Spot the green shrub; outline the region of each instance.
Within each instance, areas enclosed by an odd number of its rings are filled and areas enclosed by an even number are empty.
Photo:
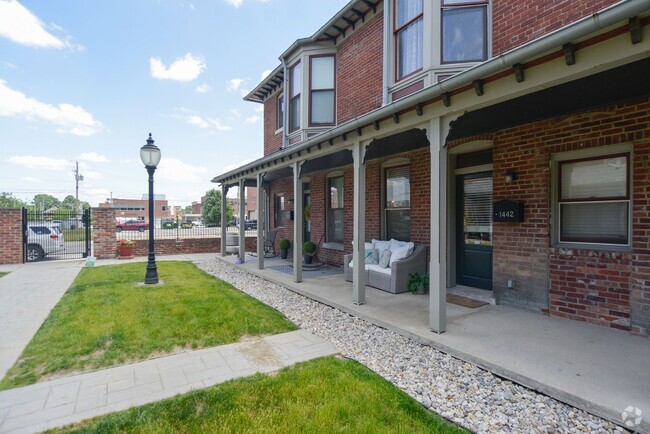
[[[289,249],[289,248],[291,244],[289,240],[287,239],[281,239],[279,243],[280,250],[281,249]]]

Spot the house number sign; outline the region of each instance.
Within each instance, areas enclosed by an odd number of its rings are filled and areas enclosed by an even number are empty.
[[[493,204],[493,222],[524,222],[524,203],[520,201],[502,200],[503,201],[498,201]]]

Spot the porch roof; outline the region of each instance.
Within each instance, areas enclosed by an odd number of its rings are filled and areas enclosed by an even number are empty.
[[[421,115],[424,105],[442,102],[455,93],[464,92],[474,87],[477,82],[497,79],[524,69],[524,64],[542,56],[553,58],[565,55],[563,47],[567,44],[575,44],[580,40],[601,32],[632,18],[643,15],[642,25],[648,25],[647,15],[650,11],[650,0],[627,0],[618,3],[546,35],[486,61],[408,96],[358,117],[292,146],[271,154],[213,178],[212,183],[232,183],[241,178],[251,177],[258,173],[289,166],[293,161],[302,160],[315,149],[319,150],[324,146],[332,146],[337,139],[344,142],[354,134],[361,137],[365,128],[374,126],[378,122],[397,117],[401,114],[415,109]]]

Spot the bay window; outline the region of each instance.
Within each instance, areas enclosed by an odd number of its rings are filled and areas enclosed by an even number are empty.
[[[282,129],[284,125],[284,97],[285,96],[281,95],[277,98],[277,106],[276,110],[277,122],[277,130]]]
[[[302,83],[302,70],[301,63],[299,62],[290,68],[289,73],[289,133],[300,129],[301,123],[301,111],[300,106]]]
[[[424,30],[423,7],[423,0],[395,0],[394,34],[396,53],[396,79],[398,80],[407,76],[423,68],[423,48]]]
[[[582,243],[626,246],[630,244],[630,153],[618,154],[562,161],[558,165],[558,201],[557,206],[558,238],[559,243]]]
[[[442,30],[442,64],[451,63],[474,62],[482,61],[487,59],[487,24],[488,0],[442,0],[441,26]]]
[[[327,233],[326,231],[327,242],[334,243],[343,243],[344,239],[344,180],[343,176],[334,177],[328,178],[328,189],[329,193],[327,203]]]
[[[410,241],[410,170],[408,165],[386,168],[384,173],[385,185],[384,218],[385,232],[385,239],[389,239],[393,238],[402,241]]]
[[[309,117],[310,125],[333,125],[335,118],[335,57],[332,55],[314,56],[310,57],[310,100]]]

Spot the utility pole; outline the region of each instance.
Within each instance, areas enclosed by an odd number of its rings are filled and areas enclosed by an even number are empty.
[[[79,181],[83,181],[84,179],[83,174],[82,176],[79,172],[79,165],[77,160],[76,162],[75,175],[76,187],[75,206],[75,210],[78,217],[81,214],[79,198]]]

